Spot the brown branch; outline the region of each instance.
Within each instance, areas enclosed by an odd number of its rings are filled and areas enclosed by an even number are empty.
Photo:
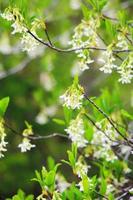
[[[87,100],[100,112],[108,121],[116,131],[128,144],[129,146],[133,147],[132,143],[124,136],[114,124],[114,123],[110,117],[98,106],[97,107],[97,103],[96,105],[95,102],[89,98],[88,97],[85,93],[84,95],[85,99]]]
[[[106,48],[92,47],[82,47],[76,48],[62,49],[54,46],[49,43],[42,40],[36,36],[29,30],[27,32],[37,41],[42,44],[48,47],[53,50],[58,51],[56,52],[67,53],[74,52],[80,50],[86,50],[84,49],[93,50],[100,51],[104,51],[108,50]],[[120,53],[124,52],[129,53],[127,52],[132,52],[133,50],[129,49],[128,50],[124,49],[126,50],[114,50],[111,52],[116,53]]]
[[[113,142],[118,143],[118,141],[112,140],[101,128],[100,129],[98,125],[97,127],[97,124],[91,119],[93,118],[91,118],[86,114],[84,114],[89,121],[94,125],[95,128],[96,126],[96,129],[102,132],[109,140]]]

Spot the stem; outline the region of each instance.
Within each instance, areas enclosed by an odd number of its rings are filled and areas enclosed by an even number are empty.
[[[106,48],[92,47],[84,47],[74,48],[64,49],[58,48],[54,46],[49,43],[45,42],[44,41],[40,39],[36,36],[29,30],[26,32],[28,33],[36,40],[40,43],[52,49],[53,50],[57,51],[58,52],[67,53],[74,52],[79,50],[83,50],[87,49],[99,51],[104,51],[108,50]],[[131,52],[133,51],[133,50],[129,49],[131,50],[127,49],[129,50],[124,49],[126,50],[114,50],[111,52],[116,53],[128,52],[126,53]]]

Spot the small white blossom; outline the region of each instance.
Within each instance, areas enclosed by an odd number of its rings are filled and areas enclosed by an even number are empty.
[[[79,157],[78,161],[76,163],[75,168],[75,172],[78,176],[79,177],[81,178],[85,175],[87,175],[88,169],[91,167],[87,165],[82,159],[82,156],[81,158]]]
[[[61,191],[61,193],[65,191],[70,185],[70,183],[68,183],[64,177],[60,174],[56,174],[56,179],[55,177],[56,182],[56,186],[58,189],[60,193]]]
[[[84,185],[83,187],[84,183],[84,180],[83,179],[76,185],[79,186],[80,190],[80,191],[84,191]],[[93,182],[92,181],[89,177],[87,177],[89,189],[93,188],[94,186]]]
[[[115,59],[113,55],[112,46],[112,44],[108,46],[106,51],[104,52],[103,53],[103,60],[102,58],[98,60],[103,63],[103,65],[100,69],[100,71],[103,71],[105,73],[112,73],[112,70],[117,67],[113,62],[115,61]]]
[[[3,123],[3,120],[0,120],[0,158],[4,157],[4,156],[3,152],[7,151],[6,146],[6,145],[9,143],[5,141],[6,134],[5,131]]]
[[[21,150],[21,152],[27,152],[28,150],[32,150],[30,149],[35,147],[35,145],[33,144],[31,144],[30,140],[28,138],[24,138],[22,142],[22,144],[21,142],[18,146]]]
[[[9,21],[15,20],[14,19],[14,17],[12,13],[8,12],[7,13],[3,13],[2,12],[1,17]]]
[[[60,97],[61,100],[63,104],[63,106],[67,106],[69,108],[74,109],[78,108],[77,109],[81,108],[82,104],[82,101],[84,97],[83,92],[83,88],[78,84],[73,83],[73,85],[69,87],[67,91],[61,96]]]
[[[23,51],[28,51],[26,52],[34,51],[39,44],[39,42],[34,39],[36,38],[34,38],[28,33],[24,33],[21,39],[21,43],[23,46]],[[35,35],[36,35],[36,33],[32,33]]]
[[[121,84],[127,83],[125,84],[130,83],[131,83],[131,81],[133,77],[133,53],[129,53],[128,57],[122,62],[121,66],[119,66],[118,71],[119,75],[120,73],[121,79],[120,77],[119,82],[123,83]]]
[[[73,143],[76,143],[79,148],[82,148],[86,146],[88,142],[84,137],[84,132],[85,134],[83,119],[78,116],[77,117],[76,119],[71,121],[69,127],[66,129],[65,130],[69,136],[69,137]]]
[[[49,121],[49,117],[53,117],[55,114],[57,110],[57,106],[55,105],[50,105],[52,106],[45,107],[40,111],[36,117],[36,119],[35,119],[38,124],[45,124]]]
[[[127,41],[123,33],[120,32],[117,37],[118,41],[116,45],[116,47],[118,47],[122,50],[128,50],[129,47],[127,46],[129,46]]]
[[[98,38],[96,32],[96,31],[100,24],[99,21],[99,19],[90,18],[88,21],[82,20],[82,22],[75,28],[74,33],[74,34],[71,41],[69,43],[73,48],[78,49],[75,52],[79,58],[80,60],[81,65],[80,69],[83,71],[87,69],[89,69],[89,64],[90,64],[95,61],[93,60],[91,60],[90,55],[89,49],[85,49],[85,48],[93,46],[97,46],[98,42]]]
[[[112,126],[109,124],[107,124],[105,130],[103,130],[102,125],[102,121],[100,124],[99,122],[95,124],[102,130],[97,130],[94,126],[94,131],[93,138],[91,142],[93,144],[94,152],[93,156],[96,158],[104,158],[108,161],[112,161],[118,159],[117,157],[112,150],[111,146],[112,144],[112,140],[110,139],[113,139],[118,136],[117,135],[115,131],[113,129],[112,131]]]
[[[23,33],[27,31],[27,29],[23,24],[16,20],[11,26],[15,29],[12,31],[12,34],[21,33]]]

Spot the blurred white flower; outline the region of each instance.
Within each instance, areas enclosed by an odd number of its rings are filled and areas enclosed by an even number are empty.
[[[96,158],[103,158],[107,160],[108,161],[112,161],[118,159],[117,157],[112,150],[111,146],[112,144],[112,140],[110,139],[116,139],[114,138],[118,136],[117,135],[115,131],[113,130],[111,125],[109,124],[107,124],[105,129],[103,129],[102,124],[102,120],[101,122],[97,122],[96,125],[102,130],[97,130],[96,126],[95,128],[94,126],[94,131],[93,138],[91,142],[93,146],[94,152],[93,156]]]
[[[51,73],[47,72],[44,72],[40,74],[40,82],[42,86],[43,86],[46,91],[52,91],[54,88],[56,84],[56,82],[54,78]]]
[[[116,45],[118,47],[122,49],[120,50],[128,50],[129,49],[128,45],[129,46],[127,41],[125,37],[122,33],[119,33],[117,37],[118,41]]]
[[[56,186],[60,193],[61,192],[62,192],[66,190],[70,185],[71,184],[66,181],[66,180],[61,174],[57,173],[56,176],[55,181],[56,179]]]
[[[118,67],[118,73],[120,74],[121,78],[120,77],[119,82],[123,83],[121,84],[127,83],[125,84],[130,83],[131,83],[131,81],[133,77],[133,53],[129,53],[126,59],[122,62],[121,66]]]
[[[75,10],[79,9],[81,4],[80,1],[81,0],[70,0],[70,7]]]
[[[13,11],[12,13],[10,9],[6,9],[3,14],[2,12],[0,16],[8,21],[13,21],[14,19]]]
[[[79,157],[77,162],[76,163],[75,168],[75,172],[78,176],[79,177],[81,178],[85,175],[87,175],[88,169],[91,167],[85,163],[86,162],[82,160],[82,157]]]
[[[90,47],[94,47],[98,45],[98,38],[96,32],[96,31],[100,24],[98,18],[94,19],[95,18],[91,18],[87,21],[83,20],[82,21],[76,28],[75,27],[74,34],[71,41],[68,43],[75,49],[79,49],[75,51],[80,60],[81,65],[80,70],[85,71],[83,70],[89,69],[89,64],[90,64],[95,61],[90,58],[90,53],[89,48],[87,49],[84,48]]]
[[[25,33],[22,35],[21,42],[21,43],[23,47],[23,51],[28,51],[26,52],[34,51],[37,47],[39,44],[39,42],[34,39],[29,33]],[[32,33],[35,35],[36,35],[36,33]]]
[[[103,58],[100,58],[99,60],[103,65],[104,66],[100,67],[100,71],[103,71],[105,73],[112,73],[112,71],[114,68],[118,68],[117,67],[114,63],[115,59],[113,55],[112,46],[112,44],[108,46],[106,51],[103,52]]]
[[[50,105],[52,106],[45,107],[40,111],[36,117],[36,119],[35,119],[38,124],[45,124],[49,121],[49,117],[53,117],[56,113],[57,109],[57,106],[55,105]]]
[[[84,137],[85,130],[84,129],[84,123],[82,118],[79,117],[81,116],[77,116],[77,118],[73,120],[71,120],[69,127],[66,129],[65,130],[69,136],[69,137],[73,143],[76,143],[79,148],[82,148],[86,146],[88,142]]]
[[[31,143],[30,139],[26,138],[23,138],[22,143],[21,142],[18,146],[21,150],[21,152],[27,152],[27,151],[32,149],[30,148],[34,148],[35,146],[35,144],[31,144]]]
[[[0,123],[0,158],[4,157],[4,156],[3,152],[7,151],[6,146],[6,145],[9,143],[5,141],[6,134],[5,131],[3,121],[1,118]]]
[[[12,27],[15,29],[12,31],[12,34],[21,33],[25,33],[27,30],[27,28],[20,22],[16,20],[11,26]]]
[[[60,96],[60,98],[63,104],[63,106],[67,106],[69,108],[74,109],[78,108],[77,109],[81,108],[82,104],[82,101],[84,97],[83,92],[83,88],[78,84],[73,83],[64,94]]]

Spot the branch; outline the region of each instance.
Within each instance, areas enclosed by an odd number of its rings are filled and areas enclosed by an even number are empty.
[[[17,73],[21,71],[26,67],[27,67],[27,65],[30,61],[30,59],[28,58],[26,59],[17,65],[17,66],[10,69],[9,70],[0,72],[0,80],[5,78],[9,76]]]
[[[74,48],[62,49],[52,45],[51,44],[40,39],[36,36],[29,30],[26,32],[28,33],[37,41],[45,46],[49,47],[49,48],[58,52],[67,53],[74,52],[80,50],[84,50],[86,49],[100,51],[104,51],[108,50],[106,48],[92,47],[84,47]],[[133,50],[129,49],[128,50],[126,49],[124,50],[114,50],[111,52],[116,53],[120,53],[124,52],[129,53],[127,52],[132,52]]]
[[[67,138],[68,140],[68,136],[63,134],[58,133],[54,133],[52,134],[43,136],[39,135],[35,136],[27,136],[27,138],[34,140],[47,139],[55,137],[59,136],[57,137]],[[10,130],[15,134],[20,135],[22,138],[23,136],[23,135],[14,129],[9,125],[5,122],[4,121],[4,126],[8,128]]]
[[[108,121],[116,131],[128,144],[129,146],[133,147],[132,143],[122,134],[114,124],[114,123],[110,117],[98,106],[97,107],[97,103],[96,105],[95,102],[90,99],[90,97],[89,99],[85,93],[84,96],[86,100],[87,100],[100,112]]]
[[[112,140],[100,127],[99,129],[99,125],[98,127],[95,122],[86,114],[85,113],[86,118],[95,126],[97,130],[101,131],[109,140],[113,142],[118,143],[118,141]]]

